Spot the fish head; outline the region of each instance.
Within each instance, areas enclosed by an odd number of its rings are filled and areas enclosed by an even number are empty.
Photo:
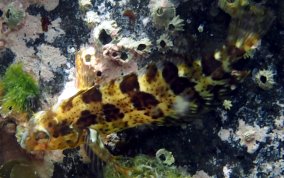
[[[82,144],[88,132],[84,130],[78,130],[72,127],[69,123],[65,122],[57,122],[51,111],[40,111],[33,116],[29,121],[26,127],[19,133],[18,141],[22,147],[28,151],[56,150],[61,150],[76,147]]]

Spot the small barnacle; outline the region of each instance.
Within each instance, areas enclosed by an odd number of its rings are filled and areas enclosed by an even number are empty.
[[[120,59],[123,61],[129,61],[131,59],[126,51],[122,51],[120,54]]]
[[[172,48],[173,48],[173,43],[172,41],[167,34],[162,34],[164,35],[161,35],[159,39],[157,41],[158,49],[163,52],[165,52]]]
[[[122,38],[122,42],[121,40],[120,43],[116,45],[114,44],[108,44],[103,47],[103,55],[105,59],[107,59],[118,62],[119,64],[123,64],[127,63],[136,57],[132,54],[130,46],[131,47],[132,47],[131,44],[126,45],[124,42],[127,42],[124,40],[129,39],[129,40],[132,38]]]
[[[85,65],[91,65],[91,62],[95,60],[94,57],[95,59],[95,48],[91,47],[87,47],[89,48],[85,48],[84,50],[80,50],[82,51],[81,55],[81,59],[82,58]]]
[[[232,101],[230,100],[224,100],[223,102],[223,106],[226,110],[230,110],[233,105],[232,106]]]
[[[117,44],[117,45],[119,48],[129,50],[139,54],[140,55],[142,55],[150,52],[152,43],[151,42],[148,38],[144,38],[138,41],[136,41],[133,39],[128,37],[124,37],[120,39],[120,40]]]
[[[162,1],[151,0],[149,4],[149,6],[151,14],[153,20],[153,24],[158,28],[162,28],[167,27],[167,26],[172,19],[176,16],[176,10],[174,4],[168,0],[160,0]]]
[[[255,80],[259,87],[265,90],[268,90],[272,88],[275,83],[274,79],[273,78],[274,75],[272,71],[270,70],[260,70],[255,76]]]
[[[268,135],[267,133],[268,131],[268,127],[262,127],[262,128],[255,124],[253,126],[246,124],[243,120],[239,120],[239,124],[238,129],[236,132],[236,136],[240,139],[240,144],[247,147],[247,152],[249,153],[253,153],[258,149],[260,141],[261,142],[265,142]]]
[[[8,4],[4,10],[4,21],[10,29],[13,29],[17,27],[23,20],[25,16],[25,12],[22,4],[17,2],[18,3],[14,2]]]
[[[248,142],[253,142],[251,141],[255,140],[255,136],[256,132],[253,130],[249,130],[245,132],[244,131],[243,136],[245,141]]]
[[[112,21],[104,21],[95,28],[93,32],[93,36],[95,43],[100,45],[100,46],[108,44],[113,41],[113,39],[117,38],[119,33],[120,29],[115,21],[111,20]]]
[[[159,149],[156,153],[156,158],[161,162],[165,164],[170,166],[171,165],[175,162],[175,158],[173,157],[172,152],[170,152],[165,149]]]
[[[141,40],[137,42],[137,45],[136,50],[139,54],[150,53],[151,49],[152,43],[149,39],[150,38],[145,38],[141,39]]]
[[[78,1],[80,9],[84,11],[92,8],[93,6],[91,0],[80,0]]]
[[[136,50],[136,52],[141,55],[150,53],[151,49],[151,45],[152,45],[151,41],[147,38],[144,38],[136,42],[135,52]]]
[[[100,23],[100,21],[99,17],[97,13],[93,11],[90,11],[86,12],[86,14],[84,20],[87,24],[89,27],[93,27],[99,23]]]
[[[97,78],[93,76],[95,76],[95,75],[99,76],[100,75],[101,76],[102,74],[97,75],[97,74],[94,73],[98,71],[92,65],[96,63],[96,58],[95,53],[96,55],[95,48],[93,47],[84,47],[78,52],[77,52],[75,60],[76,72],[76,87],[79,89],[87,88],[91,86],[95,83]]]
[[[147,38],[145,38],[143,39],[136,43],[138,43],[138,44],[136,49],[140,51],[144,51],[145,50],[151,45],[151,41]]]
[[[171,32],[184,31],[184,20],[180,18],[179,14],[178,16],[175,16],[169,23],[167,27],[167,30]]]

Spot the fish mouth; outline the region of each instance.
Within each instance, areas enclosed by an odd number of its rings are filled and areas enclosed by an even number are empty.
[[[18,142],[22,148],[28,151],[32,151],[41,150],[45,149],[47,147],[49,140],[49,136],[50,138],[48,131],[42,126],[40,124],[41,119],[45,112],[38,112],[40,113],[36,113],[32,118],[31,117],[28,123],[22,125],[18,125],[16,131],[16,137]]]

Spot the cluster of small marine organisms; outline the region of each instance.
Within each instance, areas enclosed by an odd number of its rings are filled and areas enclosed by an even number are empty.
[[[164,149],[159,149],[156,154],[156,158],[151,157],[146,155],[138,155],[133,158],[124,159],[118,160],[122,166],[123,166],[127,169],[131,170],[131,174],[129,174],[129,177],[157,177],[178,178],[190,178],[190,177],[186,171],[179,169],[175,166],[173,165],[174,161],[174,158],[172,154]],[[104,173],[104,174],[106,178],[110,178],[115,177],[119,178],[128,177],[123,175],[116,171],[116,169],[110,164],[105,168]]]
[[[190,177],[186,171],[174,165],[175,159],[170,151],[163,149],[158,150],[155,158],[148,155],[140,154],[134,157],[115,156],[105,147],[107,139],[110,134],[145,125],[169,126],[187,122],[202,117],[203,113],[215,108],[216,104],[223,106],[226,112],[234,108],[234,100],[226,97],[249,75],[249,71],[237,66],[255,55],[256,51],[261,45],[261,38],[269,30],[274,18],[273,13],[261,3],[245,0],[218,0],[218,7],[231,16],[228,33],[224,45],[220,46],[211,54],[193,59],[187,56],[188,43],[182,40],[187,22],[177,12],[178,5],[184,3],[172,0],[151,0],[140,4],[147,5],[147,14],[151,17],[145,17],[130,8],[124,8],[120,15],[128,19],[129,29],[126,29],[122,22],[111,14],[108,6],[127,7],[128,0],[116,1],[110,0],[101,3],[88,0],[78,0],[81,17],[91,32],[88,44],[81,46],[75,56],[75,80],[72,87],[76,90],[67,97],[53,106],[45,107],[43,111],[32,114],[33,110],[38,110],[38,103],[44,89],[37,83],[50,81],[59,68],[66,63],[66,59],[59,50],[50,45],[59,35],[66,35],[57,27],[53,26],[58,20],[50,21],[46,16],[40,19],[41,28],[40,32],[47,34],[45,38],[47,44],[41,44],[28,52],[32,57],[18,53],[16,62],[8,67],[0,82],[0,100],[1,110],[0,129],[5,128],[10,121],[18,125],[16,134],[20,146],[28,153],[34,155],[25,155],[23,160],[15,160],[9,161],[0,167],[0,178],[14,178],[21,174],[23,170],[28,169],[27,176],[32,177],[43,177],[41,167],[34,165],[43,154],[48,155],[53,150],[62,150],[79,147],[86,152],[90,151],[106,164],[103,169],[103,177],[156,177],[183,178]],[[8,47],[15,51],[17,47],[12,43],[25,41],[26,37],[19,39],[16,32],[25,34],[29,27],[27,19],[33,17],[26,12],[30,4],[38,3],[51,11],[56,6],[49,8],[44,1],[17,1],[5,2],[6,8],[2,8],[0,45],[1,49]],[[250,154],[255,152],[268,136],[269,128],[264,126],[260,127],[256,123],[252,126],[240,119],[237,131],[221,128],[218,134],[222,141],[231,142],[239,142],[240,146],[245,146]],[[252,75],[256,84],[265,91],[273,88],[276,84],[274,71],[262,69]],[[269,137],[273,139],[283,140],[283,115],[275,124],[278,129],[273,130]],[[147,27],[154,31],[155,37],[147,34]],[[205,27],[201,24],[196,31],[203,33]],[[29,39],[37,39],[35,35],[40,31],[34,31]],[[59,33],[54,38],[51,34],[52,30]],[[139,30],[131,28],[136,25]],[[284,163],[279,161],[280,168]],[[224,167],[224,173],[229,171]],[[68,46],[69,52],[73,50]],[[68,94],[68,89],[63,91]],[[114,148],[117,143],[112,143]]]

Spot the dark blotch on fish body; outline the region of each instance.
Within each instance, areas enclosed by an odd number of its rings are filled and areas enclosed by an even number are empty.
[[[125,76],[124,75],[122,82],[120,84],[120,89],[122,92],[123,93],[130,93],[134,91],[138,91],[140,87],[139,86],[138,78],[136,74],[133,73]]]
[[[86,128],[91,125],[96,124],[97,122],[96,120],[97,116],[93,114],[88,110],[85,110],[81,112],[81,115],[77,121],[75,125],[77,126],[75,127],[82,129]]]
[[[159,102],[158,101],[153,95],[145,92],[137,92],[132,96],[131,101],[133,104],[133,106],[139,110],[143,110],[143,109],[156,106]]]
[[[155,81],[155,77],[156,77],[158,70],[156,65],[154,64],[149,64],[147,67],[146,76],[146,80],[149,84],[150,83],[153,81]]]
[[[162,71],[162,75],[165,81],[169,84],[171,84],[177,77],[178,79],[178,68],[174,64],[170,62],[166,62],[164,65],[164,67]]]
[[[87,103],[96,102],[101,102],[102,100],[102,95],[100,91],[97,87],[94,87],[88,90],[84,93],[82,94],[82,98],[83,102],[89,104]]]
[[[120,109],[114,105],[112,104],[104,104],[103,107],[103,111],[105,118],[107,122],[110,122],[114,120],[121,119],[124,117],[124,114],[120,112]]]

